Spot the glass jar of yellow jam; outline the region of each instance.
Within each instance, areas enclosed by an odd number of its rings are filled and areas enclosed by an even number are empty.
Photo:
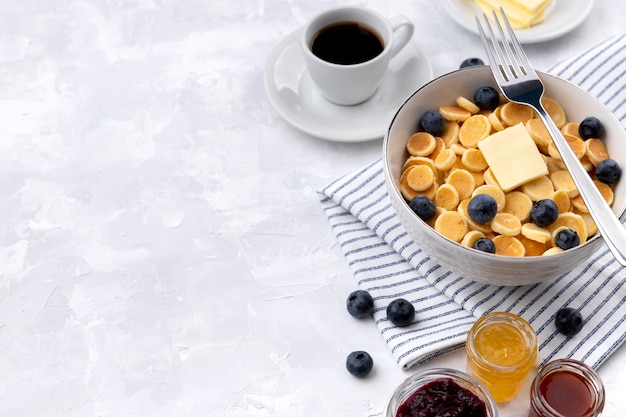
[[[469,332],[466,343],[467,361],[466,372],[480,381],[488,390],[496,402],[507,402],[513,399],[523,385],[530,371],[535,365],[538,349],[538,345],[536,333],[529,323],[517,315],[506,312],[494,312],[486,314],[477,320]]]

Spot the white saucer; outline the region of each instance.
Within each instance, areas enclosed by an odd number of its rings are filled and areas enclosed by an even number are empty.
[[[289,35],[278,44],[268,58],[265,70],[264,84],[268,98],[275,109],[285,120],[296,128],[313,136],[328,140],[342,142],[356,142],[377,139],[383,137],[394,115],[407,98],[417,89],[432,79],[432,69],[425,54],[412,40],[392,60],[382,82],[374,96],[364,103],[353,106],[341,106],[332,103],[323,98],[314,85],[305,67],[304,60],[298,43],[299,29]]]
[[[526,44],[542,42],[556,38],[566,34],[574,29],[582,23],[588,16],[593,6],[594,0],[553,0],[553,4],[547,10],[547,17],[545,21],[539,24],[526,29],[516,30],[516,34],[519,41]],[[481,9],[471,0],[444,0],[439,2],[445,11],[457,24],[478,35],[475,19],[475,15],[482,15]]]

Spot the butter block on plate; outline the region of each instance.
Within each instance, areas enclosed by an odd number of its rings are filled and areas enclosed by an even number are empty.
[[[475,2],[489,18],[493,18],[492,10],[494,10],[499,14],[499,8],[502,7],[511,25],[515,29],[520,29],[527,28],[542,22],[546,19],[546,10],[553,0],[475,0]]]

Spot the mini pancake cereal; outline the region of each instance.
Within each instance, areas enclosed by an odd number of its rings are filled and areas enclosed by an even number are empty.
[[[492,127],[495,131],[500,131],[504,130],[505,127],[495,112],[489,113],[488,118],[488,119]]]
[[[452,149],[448,148],[441,151],[434,160],[434,164],[437,169],[441,171],[447,171],[451,169],[454,165],[456,163],[457,159],[456,153]]]
[[[563,251],[564,250],[559,247],[551,247],[544,252],[542,256],[547,256],[563,252]]]
[[[543,153],[547,153],[548,147],[551,143],[552,139],[547,129],[543,123],[541,119],[533,118],[526,122],[525,126],[529,133],[531,137]]]
[[[548,247],[545,242],[541,243],[534,240],[529,239],[522,234],[516,237],[522,244],[524,246],[525,250],[524,256],[539,256],[544,254]]]
[[[496,235],[493,239],[496,249],[496,254],[500,255],[516,257],[520,257],[525,256],[525,248],[521,241],[515,237],[504,235]]]
[[[456,99],[456,102],[457,106],[465,110],[466,110],[472,114],[477,114],[480,110],[480,108],[474,103],[470,100],[464,97],[460,96]]]
[[[599,190],[601,195],[602,195],[609,206],[613,203],[614,196],[613,189],[608,185],[601,182],[597,180],[594,180],[594,183]]]
[[[441,134],[441,138],[444,142],[445,146],[448,147],[453,144],[458,142],[458,138],[460,127],[458,123],[451,121],[444,120],[445,126],[443,133]]]
[[[479,149],[475,148],[465,150],[461,157],[461,161],[464,166],[470,171],[483,173],[488,166],[488,165],[482,153]]]
[[[414,156],[427,156],[431,154],[435,149],[436,145],[436,141],[434,136],[428,133],[423,132],[419,132],[412,135],[409,139],[407,145],[407,149],[410,154]]]
[[[459,142],[467,148],[476,148],[477,144],[479,141],[488,137],[491,131],[491,125],[487,117],[481,114],[470,116],[462,125],[459,131]]]
[[[578,195],[573,198],[570,197],[567,192],[562,190],[558,190],[552,195],[551,199],[556,203],[559,213],[563,213],[568,211],[572,211],[572,206],[576,207],[576,201],[580,199],[581,203],[583,198]],[[585,212],[589,212],[583,204]]]
[[[456,209],[460,201],[458,192],[455,187],[449,184],[442,184],[437,190],[435,194],[435,203],[437,207],[443,208],[447,211],[454,210]]]
[[[569,135],[575,136],[579,135],[579,123],[571,122],[567,122],[561,129],[562,134],[564,135],[568,134]]]
[[[533,223],[525,223],[521,228],[521,235],[533,241],[546,244],[545,243],[549,241],[551,237],[551,234],[549,230],[540,227]]]
[[[496,256],[546,256],[564,251],[556,243],[554,237],[560,230],[571,229],[579,236],[581,245],[598,231],[587,209],[544,124],[530,107],[508,102],[501,96],[499,106],[490,110],[482,108],[478,98],[476,103],[465,96],[458,96],[455,101],[438,109],[444,128],[436,132],[417,131],[409,135],[406,147],[408,156],[404,164],[399,188],[407,202],[418,196],[427,196],[436,206],[436,215],[426,223],[444,237],[472,249],[478,239],[492,239]],[[613,187],[595,178],[595,167],[610,156],[602,138],[583,139],[578,132],[580,121],[567,119],[567,114],[559,102],[545,96],[541,101],[549,115],[561,131],[569,146],[585,168],[609,205],[613,203]],[[491,169],[489,162],[495,163],[494,154],[500,165],[503,158],[522,158],[533,155],[533,172],[525,173],[523,165],[512,170]],[[535,216],[545,216],[540,209],[532,210],[540,200],[553,200],[553,205],[543,202],[538,207],[556,207],[549,221]],[[477,211],[485,201],[490,201],[493,218],[486,222]],[[494,146],[495,141],[480,142],[497,133],[505,136],[510,143]],[[478,194],[487,194],[494,199],[482,197],[470,205],[470,201]],[[523,142],[517,143],[519,133],[526,137]],[[500,184],[509,186],[505,190]]]
[[[454,106],[443,106],[438,110],[445,120],[455,122],[462,122],[466,120],[473,114],[462,108]]]
[[[592,138],[585,141],[586,155],[594,166],[597,166],[601,161],[609,158],[608,152],[603,142],[600,139]]]
[[[505,124],[509,126],[513,126],[519,123],[525,123],[533,118],[533,109],[528,106],[523,105],[515,103],[510,102],[503,105],[501,109],[500,114],[501,119]]]
[[[573,151],[577,158],[580,159],[584,156],[586,152],[586,148],[585,143],[581,138],[568,134],[563,134],[564,137]],[[548,147],[548,152],[550,156],[557,160],[561,161],[561,157],[559,152],[557,149],[555,144],[551,141]]]
[[[475,188],[475,184],[474,177],[466,170],[458,169],[453,171],[447,176],[446,180],[446,184],[450,184],[456,189],[461,200],[465,199],[472,195]]]
[[[495,216],[491,223],[491,227],[494,232],[501,235],[516,236],[520,234],[521,230],[521,222],[519,218],[512,214],[502,212],[498,212]]]
[[[427,190],[432,186],[435,181],[435,175],[432,169],[425,165],[415,165],[413,169],[409,170],[407,177],[407,183],[411,189],[418,192]]]
[[[521,190],[527,195],[535,202],[544,199],[549,198],[553,195],[554,191],[554,185],[548,176],[543,176],[524,184],[521,186]]]
[[[588,236],[593,236],[597,231],[597,227],[593,219],[589,213],[576,213],[578,214],[582,217],[586,225],[587,233],[588,231]]]
[[[548,97],[544,97],[541,101],[544,108],[549,115],[552,120],[559,129],[563,128],[567,122],[567,120],[565,112],[561,106],[557,101],[553,99]]]
[[[463,238],[468,231],[467,225],[465,221],[459,213],[455,211],[447,211],[439,215],[435,223],[435,229],[444,236],[456,242],[461,242]]]
[[[552,182],[556,191],[563,191],[571,198],[576,197],[579,193],[569,171],[563,170],[559,170],[561,171],[556,171],[550,174],[550,179]]]
[[[526,222],[530,218],[530,214],[533,204],[532,200],[527,195],[520,191],[512,191],[504,195],[505,201],[504,208],[501,210],[505,213],[511,214],[515,216],[522,222]],[[565,194],[566,198],[568,196]],[[569,205],[569,198],[568,203]]]
[[[475,230],[470,230],[470,231],[466,233],[461,242],[462,245],[468,247],[472,248],[474,244],[478,239],[486,237],[485,236],[482,232]]]
[[[431,159],[430,157],[431,163],[437,157],[439,153],[443,151],[446,147],[444,140],[440,137],[435,137],[435,147],[431,154],[430,155]]]
[[[414,165],[425,165],[432,169],[434,172],[435,170],[435,166],[433,161],[431,158],[427,157],[411,156],[405,162],[403,168],[403,170],[408,170],[406,169]]]

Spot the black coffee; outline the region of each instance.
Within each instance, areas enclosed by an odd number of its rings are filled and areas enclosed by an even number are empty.
[[[324,60],[332,63],[346,65],[362,63],[375,57],[383,51],[384,47],[383,43],[379,35],[372,29],[362,24],[354,22],[340,22],[324,27],[314,36],[311,48],[312,52],[318,57]]]

